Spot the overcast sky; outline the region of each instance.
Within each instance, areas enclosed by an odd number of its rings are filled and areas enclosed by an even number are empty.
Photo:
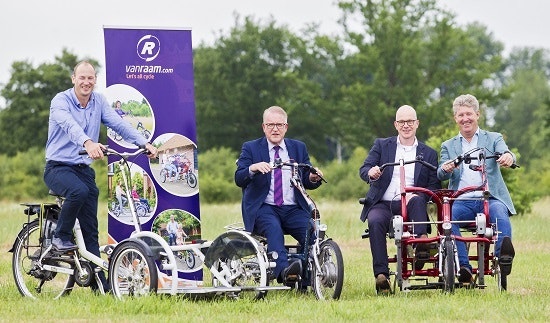
[[[331,35],[340,34],[341,30],[337,23],[340,13],[333,0],[279,0],[275,1],[257,0],[157,0],[153,1],[135,0],[98,0],[92,1],[58,0],[4,0],[0,6],[0,38],[2,42],[0,60],[0,83],[6,83],[9,77],[11,64],[15,61],[27,60],[36,65],[45,62],[52,62],[64,47],[80,57],[87,56],[97,59],[104,65],[103,26],[162,27],[191,28],[194,47],[203,42],[211,43],[221,31],[226,32],[234,23],[234,13],[244,16],[251,15],[264,21],[272,15],[277,23],[288,25],[293,31],[299,31],[309,23],[319,23],[321,32]],[[461,24],[478,21],[488,26],[496,39],[505,43],[507,52],[515,46],[528,46],[550,48],[550,20],[546,17],[550,9],[550,1],[544,0],[440,0],[441,6],[457,13],[457,21]],[[100,74],[100,85],[105,76]]]

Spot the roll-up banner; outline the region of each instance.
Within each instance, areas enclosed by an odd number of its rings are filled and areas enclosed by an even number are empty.
[[[106,74],[106,96],[114,109],[158,149],[158,160],[151,160],[143,155],[131,160],[131,196],[125,196],[117,185],[124,184],[117,156],[109,156],[108,164],[109,210],[108,229],[109,243],[116,243],[129,238],[135,227],[127,200],[134,199],[142,230],[154,231],[170,245],[184,244],[201,237],[195,110],[191,30],[175,28],[141,28],[104,26]],[[202,286],[202,262],[194,253],[178,252],[176,258],[180,287]],[[108,144],[117,150],[134,151],[137,147],[125,141],[113,130],[107,128]],[[160,286],[171,277],[163,271],[159,279]]]

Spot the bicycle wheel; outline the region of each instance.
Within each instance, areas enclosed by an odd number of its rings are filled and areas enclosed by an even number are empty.
[[[193,251],[189,250],[187,250],[184,255],[186,266],[187,264],[188,269],[193,269],[195,266],[195,255]]]
[[[147,209],[144,205],[135,203],[137,204],[135,206],[136,210],[136,214],[137,212],[138,217],[146,217],[147,215]]]
[[[267,257],[261,248],[251,237],[240,232],[230,231],[221,235],[213,242],[208,251],[205,260],[206,267],[215,269],[230,286],[239,287],[243,290],[234,295],[240,298],[263,299],[268,292],[264,290],[259,290],[256,288],[268,286],[267,261]],[[213,287],[224,286],[213,274],[212,283]]]
[[[165,184],[168,174],[166,169],[162,169],[160,172],[160,178],[163,184],[164,182]]]
[[[320,271],[317,270],[316,266],[313,266],[312,277],[312,287],[317,298],[321,300],[334,299],[339,299],[342,289],[344,277],[344,269],[342,253],[336,242],[332,240],[326,240],[321,243],[319,256],[317,255],[320,267]]]
[[[455,284],[455,261],[453,247],[454,247],[452,239],[446,239],[444,243],[443,274],[444,292],[454,292]]]
[[[120,210],[120,206],[119,206],[118,202],[111,202],[111,212],[117,217],[119,217],[121,212]]]
[[[506,291],[507,289],[507,276],[502,274],[500,267],[498,263],[498,260],[494,260],[494,275],[497,283],[497,287],[500,292]]]
[[[109,279],[113,293],[118,298],[123,298],[124,296],[139,297],[155,294],[157,290],[158,276],[156,265],[153,258],[146,252],[145,247],[141,243],[134,241],[124,241],[114,249],[109,266]]]
[[[24,296],[39,299],[56,299],[70,293],[75,283],[74,276],[62,273],[54,272],[43,269],[44,264],[53,266],[62,267],[68,271],[74,268],[70,263],[62,260],[58,257],[55,259],[50,255],[45,255],[40,263],[39,261],[41,254],[45,251],[45,247],[41,245],[40,229],[37,219],[28,225],[19,233],[14,245],[13,251],[12,266],[13,275],[19,292]]]
[[[148,139],[152,136],[151,135],[150,131],[146,130],[144,130],[140,133],[147,139]]]
[[[192,188],[195,188],[197,185],[197,178],[195,174],[191,172],[190,171],[187,175],[187,181],[188,185]]]

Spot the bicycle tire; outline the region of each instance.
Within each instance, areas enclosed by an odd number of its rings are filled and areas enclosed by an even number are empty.
[[[113,293],[117,298],[121,299],[125,297],[141,297],[156,294],[158,283],[158,273],[154,259],[148,253],[145,246],[136,241],[128,240],[120,243],[113,252],[109,266],[109,279]]]
[[[165,183],[167,178],[167,170],[163,169],[160,172],[160,178],[162,183]]]
[[[195,188],[197,185],[197,178],[195,174],[191,172],[189,172],[187,176],[187,181],[188,185],[192,188]]]
[[[146,130],[144,130],[141,132],[143,136],[147,139],[148,139],[152,136],[151,135],[150,131]]]
[[[146,217],[148,214],[147,209],[144,205],[140,204],[138,204],[134,207],[136,208],[136,212],[139,218],[140,217]]]
[[[503,292],[507,290],[507,276],[502,274],[498,260],[494,260],[495,265],[494,270],[494,274],[497,284],[497,289],[501,292]]]
[[[450,292],[450,293],[454,292],[455,286],[455,269],[454,246],[452,239],[446,239],[444,242],[444,257],[443,262],[444,260],[443,266],[444,264],[443,273],[443,288],[445,292]]]
[[[259,300],[264,298],[267,294],[267,290],[260,290],[254,289],[268,286],[269,282],[267,270],[268,265],[265,250],[248,235],[241,232],[233,231],[235,232],[227,232],[218,237],[211,246],[204,262],[208,263],[209,254],[216,242],[220,242],[220,247],[229,246],[225,251],[217,256],[210,267],[216,269],[228,281],[231,286],[243,288],[240,292],[228,295],[237,298],[246,298],[254,300]],[[214,276],[212,278],[212,285],[216,287],[224,285]],[[245,248],[249,252],[242,252]]]
[[[70,294],[75,283],[74,276],[45,270],[40,268],[40,265],[44,263],[51,265],[61,266],[67,269],[75,269],[69,262],[64,262],[60,260],[47,260],[51,257],[44,257],[41,264],[38,263],[40,256],[47,248],[39,241],[45,241],[41,236],[38,219],[30,223],[21,230],[16,239],[14,244],[12,260],[12,270],[15,282],[19,292],[24,296],[36,299],[55,299]]]
[[[187,265],[188,269],[193,269],[195,266],[196,261],[195,260],[195,255],[193,251],[189,250],[187,250],[184,256],[186,265]]]
[[[344,278],[344,269],[343,258],[341,250],[336,242],[332,240],[326,240],[321,243],[319,255],[315,255],[319,261],[320,271],[317,270],[316,266],[313,266],[312,275],[312,287],[318,300],[339,299],[341,294]]]

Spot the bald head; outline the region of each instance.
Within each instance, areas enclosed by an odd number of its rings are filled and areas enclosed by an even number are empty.
[[[404,105],[399,108],[398,109],[396,113],[396,119],[394,120],[417,120],[417,117],[416,112],[414,108],[408,105]]]

